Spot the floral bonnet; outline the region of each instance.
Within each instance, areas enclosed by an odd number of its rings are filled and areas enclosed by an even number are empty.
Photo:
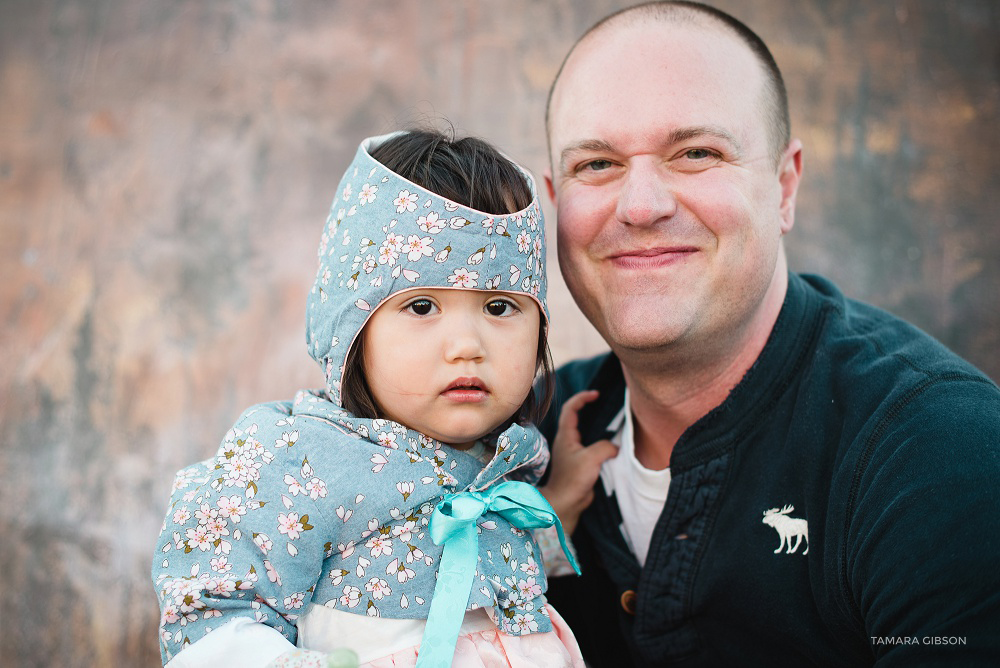
[[[533,198],[529,206],[515,213],[503,215],[490,214],[452,202],[396,174],[371,157],[369,151],[397,133],[364,139],[340,182],[321,238],[317,276],[307,302],[307,341],[311,355],[323,367],[331,400],[342,406],[340,391],[343,369],[351,345],[377,307],[397,292],[417,287],[498,290],[527,294],[537,301],[547,323],[544,225],[535,182],[529,171],[514,163],[527,179]]]

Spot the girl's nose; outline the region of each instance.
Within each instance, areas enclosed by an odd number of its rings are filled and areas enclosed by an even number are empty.
[[[444,352],[446,361],[451,362],[467,360],[478,361],[484,359],[485,353],[482,337],[474,316],[463,315],[458,317],[452,318],[445,329],[446,338]]]
[[[619,193],[616,209],[616,216],[620,222],[635,226],[648,226],[673,215],[677,208],[677,202],[667,183],[662,167],[654,157],[638,156],[630,162]]]

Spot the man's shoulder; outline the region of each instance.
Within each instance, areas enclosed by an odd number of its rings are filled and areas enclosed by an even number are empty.
[[[978,457],[985,452],[995,452],[996,437],[1000,436],[1000,389],[990,378],[921,329],[878,307],[845,297],[829,282],[818,277],[802,277],[820,301],[824,316],[817,334],[808,370],[803,373],[801,391],[844,415],[840,434],[854,433],[855,455],[869,464],[897,451],[924,462],[934,461],[943,443],[953,452]],[[962,457],[953,457],[951,463],[958,464]]]
[[[920,328],[877,306],[847,297],[831,282],[820,276],[801,276],[810,293],[819,299],[825,316],[816,344],[816,352],[822,361],[828,362],[845,383],[867,382],[890,383],[897,389],[939,381],[968,381],[997,389],[986,375]]]

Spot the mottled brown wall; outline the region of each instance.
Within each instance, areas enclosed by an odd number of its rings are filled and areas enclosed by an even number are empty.
[[[143,666],[156,664],[156,605],[147,573],[173,470],[208,455],[244,406],[322,383],[304,349],[303,312],[314,264],[314,248],[341,170],[360,138],[436,114],[447,115],[462,133],[483,134],[540,173],[545,165],[542,111],[547,87],[568,45],[584,28],[621,3],[607,1],[333,2],[326,0],[0,0],[0,430],[0,666]],[[1000,225],[1000,146],[997,138],[1000,96],[1000,10],[992,0],[866,2],[859,0],[719,0],[768,39],[789,81],[795,134],[805,141],[805,172],[796,227],[788,243],[794,268],[828,274],[848,292],[907,316],[1000,380]],[[557,280],[553,282],[554,350],[558,362],[602,348]]]

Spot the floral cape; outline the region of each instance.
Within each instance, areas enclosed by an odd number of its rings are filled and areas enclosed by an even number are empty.
[[[326,371],[327,389],[299,392],[293,401],[261,404],[247,410],[226,435],[215,457],[178,472],[152,567],[161,607],[161,649],[165,663],[183,647],[238,616],[273,626],[294,644],[297,620],[312,603],[376,617],[426,618],[442,548],[432,543],[427,528],[433,508],[448,493],[483,490],[510,478],[535,484],[548,462],[546,441],[533,426],[512,425],[496,438],[496,454],[487,464],[392,421],[356,418],[342,408],[339,391],[347,350],[373,311],[396,292],[415,286],[513,291],[529,294],[545,309],[543,225],[536,197],[528,209],[506,216],[489,215],[450,202],[392,173],[367,154],[383,137],[365,140],[340,184],[321,242],[319,271],[308,304],[307,339],[310,353]],[[479,519],[479,562],[467,609],[485,608],[500,629],[514,635],[552,630],[544,605],[545,578],[532,534],[512,526],[494,512]]]

